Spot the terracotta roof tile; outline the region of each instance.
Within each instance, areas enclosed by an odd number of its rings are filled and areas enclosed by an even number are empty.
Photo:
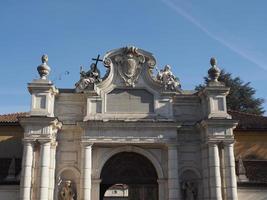
[[[245,112],[233,111],[228,111],[228,112],[232,117],[234,119],[239,121],[238,125],[236,129],[243,130],[267,130],[267,118],[266,116],[262,116],[253,114],[243,113]]]
[[[16,113],[6,114],[0,115],[0,123],[17,123],[18,121],[18,117],[22,117],[27,115],[27,112],[18,112],[20,113]]]

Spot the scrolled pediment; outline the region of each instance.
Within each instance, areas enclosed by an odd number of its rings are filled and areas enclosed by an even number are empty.
[[[118,87],[128,87],[135,88],[133,87],[146,88],[150,88],[153,90],[164,92],[180,92],[180,84],[179,79],[174,76],[169,65],[166,65],[163,70],[157,70],[155,57],[151,53],[133,46],[116,49],[109,52],[104,56],[104,64],[109,70],[108,76],[104,79],[103,83],[98,84],[101,86],[105,86],[112,84],[116,85]],[[158,74],[153,74],[153,69],[156,69]]]
[[[88,93],[87,106],[87,115],[84,121],[94,119],[98,120],[105,119],[122,119],[127,118],[127,120],[148,119],[173,119],[172,104],[172,99],[174,95],[180,92],[179,84],[171,71],[170,66],[166,66],[162,71],[157,70],[158,74],[153,74],[156,64],[156,58],[150,53],[132,46],[109,51],[103,58],[103,63],[108,70],[105,77],[100,77],[101,81],[97,82],[94,88],[96,93],[93,96]]]
[[[156,61],[154,57],[151,53],[145,51],[137,48],[133,46],[129,46],[131,47],[126,47],[118,49],[113,50],[107,53],[104,57],[104,64],[109,67],[110,67],[110,72],[109,76],[111,77],[115,77],[120,80],[121,86],[131,87],[135,87],[138,83],[140,78],[141,80],[144,75],[144,74],[151,70],[156,65]]]

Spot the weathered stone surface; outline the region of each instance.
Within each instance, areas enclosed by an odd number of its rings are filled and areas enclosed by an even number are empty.
[[[174,200],[187,199],[182,192],[182,184],[187,185],[193,184],[197,193],[197,199],[221,199],[224,195],[221,182],[225,183],[228,193],[228,199],[237,199],[234,169],[233,149],[230,144],[234,142],[232,130],[237,124],[226,111],[226,96],[229,90],[221,84],[209,85],[201,92],[183,91],[174,75],[166,68],[164,78],[157,79],[153,71],[157,61],[152,54],[143,50],[133,47],[127,47],[108,52],[103,58],[104,64],[108,69],[105,77],[97,77],[93,83],[93,87],[81,87],[77,85],[76,89],[63,89],[57,90],[53,84],[47,80],[35,81],[29,84],[29,88],[33,101],[30,115],[21,119],[20,123],[24,126],[24,138],[25,142],[21,186],[21,199],[30,200],[26,193],[30,193],[33,199],[41,199],[52,200],[59,196],[61,182],[71,181],[76,199],[96,200],[102,195],[101,191],[105,190],[105,185],[101,183],[103,176],[102,169],[113,169],[105,172],[105,174],[122,174],[121,178],[131,184],[136,184],[136,178],[129,179],[129,175],[142,174],[141,167],[126,167],[132,162],[117,158],[124,166],[106,166],[106,163],[112,163],[113,156],[124,155],[130,159],[136,159],[143,162],[145,166],[152,166],[154,172],[149,179],[153,191],[158,193],[159,200]],[[212,70],[210,74],[212,81],[217,81],[217,71]],[[40,183],[32,186],[30,178],[25,176],[31,176],[33,182]],[[114,169],[125,169],[125,171],[118,173]],[[85,78],[92,78],[89,74]],[[128,195],[133,195],[130,190]],[[35,176],[30,174],[40,174]]]

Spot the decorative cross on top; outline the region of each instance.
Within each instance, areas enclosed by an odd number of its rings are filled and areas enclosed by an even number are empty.
[[[102,62],[104,61],[101,59],[100,60],[100,55],[98,54],[97,58],[92,58],[93,61],[97,61],[95,63],[96,68],[97,66],[97,65],[99,61]]]

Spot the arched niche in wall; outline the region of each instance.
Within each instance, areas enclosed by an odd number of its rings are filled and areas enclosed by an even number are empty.
[[[59,171],[56,178],[56,183],[55,190],[54,199],[59,200],[63,199],[62,197],[65,195],[69,195],[73,197],[74,200],[80,199],[79,198],[79,188],[80,175],[79,171],[75,168],[71,167],[66,167],[59,170]]]
[[[201,199],[202,195],[202,189],[201,178],[200,174],[196,169],[192,168],[184,168],[186,169],[182,169],[180,175],[180,181],[182,194],[183,199],[192,199],[197,200]]]

